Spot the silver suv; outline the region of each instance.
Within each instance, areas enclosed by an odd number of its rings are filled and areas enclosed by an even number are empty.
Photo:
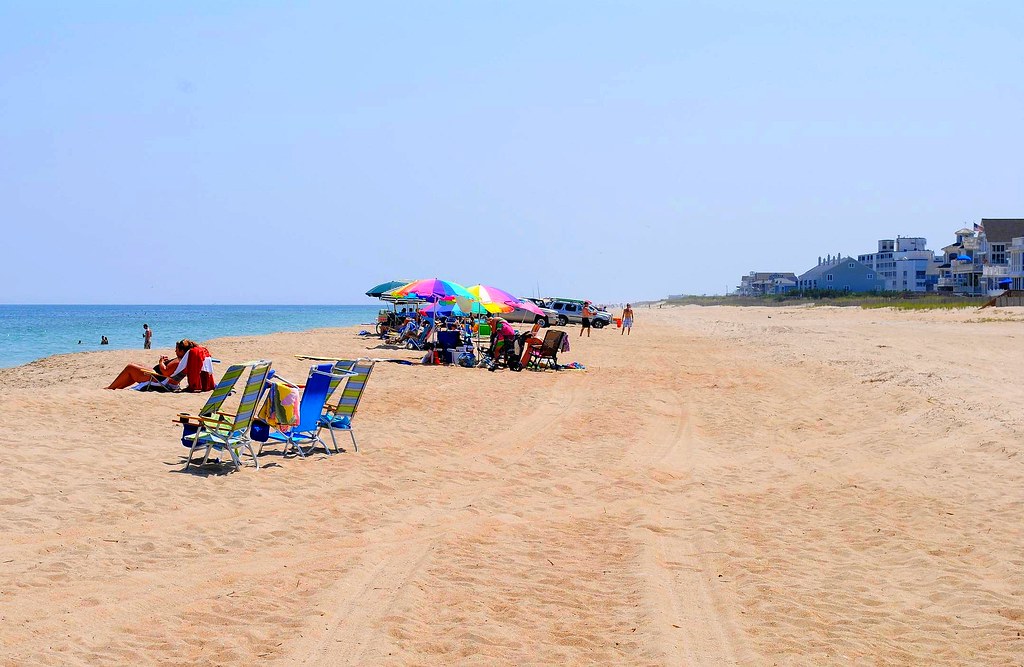
[[[516,307],[514,311],[498,315],[509,322],[530,323],[540,323],[542,327],[548,327],[558,319],[558,313],[555,311],[537,304],[535,299],[528,299],[536,304],[544,312],[543,316],[522,308]]]
[[[557,325],[564,326],[569,323],[581,323],[584,302],[580,300],[555,298],[547,301],[546,306],[557,313]],[[590,309],[595,313],[591,318],[591,326],[599,329],[611,324],[612,320],[611,316],[607,311],[599,309],[591,303]]]

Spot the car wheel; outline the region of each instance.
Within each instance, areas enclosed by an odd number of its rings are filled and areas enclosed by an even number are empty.
[[[592,327],[598,329],[604,328],[607,324],[602,320],[594,320],[592,323]]]
[[[548,321],[545,317],[541,316],[537,316],[534,322],[542,327],[548,327],[549,325]]]
[[[558,325],[561,326],[565,326],[568,324],[568,320],[566,316],[562,315],[559,315],[557,321]]]

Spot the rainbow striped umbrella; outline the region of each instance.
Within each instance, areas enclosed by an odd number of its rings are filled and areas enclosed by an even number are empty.
[[[471,300],[477,299],[463,286],[455,282],[435,278],[416,280],[389,293],[394,297],[415,298],[430,302],[447,301],[453,301],[456,297],[460,297]]]
[[[507,313],[513,311],[516,307],[521,305],[521,300],[505,291],[494,287],[479,285],[475,285],[468,288],[470,293],[479,301],[488,312],[493,313]]]

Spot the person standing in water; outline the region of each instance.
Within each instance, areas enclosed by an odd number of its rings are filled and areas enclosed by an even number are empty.
[[[151,349],[152,333],[152,329],[148,328],[148,324],[144,323],[143,328],[144,349]]]
[[[622,313],[622,330],[619,335],[625,334],[628,335],[632,327],[634,314],[630,304],[628,302]]]

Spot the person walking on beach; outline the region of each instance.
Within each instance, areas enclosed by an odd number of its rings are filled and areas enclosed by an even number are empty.
[[[625,334],[628,336],[632,326],[634,314],[630,304],[628,302],[622,313],[622,330],[619,335]]]
[[[148,324],[144,323],[143,328],[144,349],[151,349],[152,333],[152,329],[148,328]]]
[[[580,337],[582,337],[584,330],[586,331],[588,337],[590,337],[591,321],[593,314],[590,301],[585,301],[582,310]]]

